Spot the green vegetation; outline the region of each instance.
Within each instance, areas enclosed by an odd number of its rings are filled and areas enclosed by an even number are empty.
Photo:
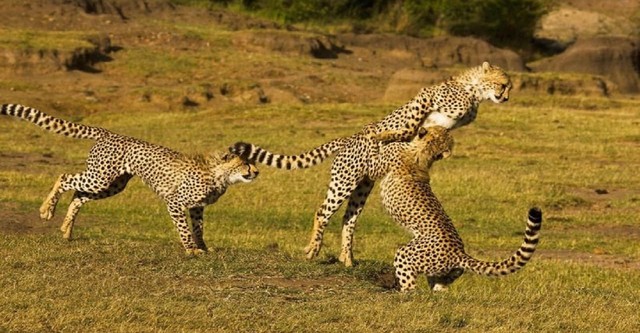
[[[5,29],[0,29],[0,49],[5,48],[15,50],[23,50],[36,51],[43,50],[72,51],[78,48],[90,48],[94,46],[87,40],[92,35],[86,32],[68,31],[38,31]]]
[[[162,202],[137,179],[124,192],[112,198],[87,204],[79,216],[74,241],[64,242],[58,229],[70,195],[62,198],[57,215],[51,223],[38,221],[37,208],[58,174],[82,169],[89,143],[47,133],[29,123],[2,118],[0,122],[0,219],[3,230],[0,239],[0,331],[122,331],[381,332],[396,331],[409,332],[465,330],[475,332],[639,331],[640,234],[638,230],[640,191],[637,121],[640,117],[637,100],[590,100],[586,108],[584,98],[548,98],[531,100],[515,98],[503,106],[483,105],[476,123],[455,132],[457,144],[452,158],[438,163],[433,169],[433,187],[464,238],[468,252],[486,260],[505,257],[520,244],[527,209],[534,204],[543,207],[544,217],[540,250],[519,274],[493,280],[466,273],[444,294],[431,293],[422,278],[417,292],[403,295],[389,290],[394,250],[410,237],[383,212],[376,188],[358,225],[355,248],[356,266],[347,270],[335,261],[339,250],[340,216],[333,217],[320,258],[309,262],[302,258],[314,211],[321,202],[329,176],[329,162],[312,169],[290,172],[263,167],[256,183],[233,186],[220,201],[206,209],[205,238],[212,250],[207,256],[185,257]],[[382,117],[393,107],[384,105],[310,105],[303,107],[266,106],[180,112],[83,113],[81,121],[188,152],[222,149],[237,140],[253,141],[276,151],[292,153],[307,149],[333,137],[350,134],[366,123]]]
[[[520,48],[528,47],[536,25],[539,19],[552,4],[552,0],[411,0],[407,1],[391,0],[371,0],[367,1],[347,0],[306,0],[302,1],[274,0],[172,0],[176,4],[207,6],[224,6],[244,12],[254,13],[287,24],[303,24],[325,29],[329,26],[350,25],[352,30],[361,31],[393,32],[422,37],[428,37],[444,33],[462,36],[474,36],[483,38],[498,46]]]

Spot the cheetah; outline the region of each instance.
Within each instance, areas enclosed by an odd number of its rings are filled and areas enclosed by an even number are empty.
[[[426,274],[430,288],[434,291],[443,291],[466,270],[486,276],[499,276],[513,273],[526,265],[535,250],[542,221],[542,212],[537,208],[530,208],[523,242],[518,250],[510,257],[499,262],[486,262],[473,258],[465,252],[463,243],[452,222],[445,212],[441,204],[432,191],[430,185],[429,169],[434,161],[450,156],[453,146],[453,139],[447,129],[438,126],[427,129],[421,128],[416,138],[410,143],[394,142],[381,146],[378,161],[378,170],[384,174],[381,181],[381,194],[383,205],[395,221],[413,233],[414,238],[406,245],[397,250],[394,260],[396,281],[402,291],[413,290],[416,286],[417,274]]]
[[[198,254],[208,251],[203,238],[203,210],[206,205],[216,202],[225,192],[230,184],[252,182],[258,175],[258,168],[230,152],[188,156],[164,147],[133,138],[117,134],[105,129],[66,121],[46,114],[34,108],[16,104],[5,104],[0,107],[0,114],[17,117],[29,121],[46,130],[74,138],[95,140],[86,162],[86,170],[76,174],[61,174],[40,208],[40,217],[44,220],[49,220],[53,217],[58,200],[65,191],[74,190],[73,198],[61,227],[64,238],[71,239],[76,216],[82,205],[89,201],[107,198],[123,191],[132,176],[138,176],[166,203],[169,214],[179,234],[183,246],[187,253]],[[193,234],[189,229],[186,216],[186,211],[190,214]]]
[[[378,122],[366,126],[366,130],[349,137],[334,139],[300,155],[285,155],[275,154],[251,143],[237,142],[231,150],[246,159],[280,169],[294,169],[307,168],[320,163],[330,156],[337,152],[331,168],[331,177],[324,201],[315,212],[311,238],[305,252],[308,259],[316,258],[321,248],[324,231],[330,219],[348,198],[348,205],[343,217],[341,248],[339,259],[347,267],[352,266],[353,258],[352,250],[353,234],[357,220],[375,183],[375,179],[371,174],[372,164],[368,157],[378,149],[378,142],[382,137],[386,141],[410,141],[421,127],[441,126],[452,129],[469,124],[476,118],[478,107],[482,101],[490,100],[496,103],[507,102],[512,85],[509,76],[499,67],[485,62],[481,65],[467,70],[457,76],[435,86],[423,88],[415,98],[386,116]]]

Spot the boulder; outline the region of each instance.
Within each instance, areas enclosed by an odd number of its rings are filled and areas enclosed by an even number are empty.
[[[614,16],[609,16],[605,14],[591,10],[583,10],[566,6],[564,6],[550,12],[541,18],[538,27],[534,33],[534,39],[537,43],[553,53],[557,53],[563,51],[578,39],[583,39],[606,35],[610,36],[613,35],[625,36],[635,33],[637,29],[630,19],[623,16],[618,13]]]
[[[570,72],[591,74],[601,76],[615,83],[619,92],[624,93],[637,93],[640,89],[639,75],[640,63],[639,39],[624,37],[595,37],[586,39],[580,39],[565,51],[555,56],[550,57],[528,64],[533,72]]]
[[[510,71],[526,71],[525,62],[516,52],[496,47],[482,40],[470,37],[463,37],[443,36],[431,38],[422,38],[385,34],[341,34],[336,39],[348,49],[353,46],[367,48],[378,51],[397,51],[408,52],[416,55],[420,61],[422,67],[431,68],[445,68],[458,65],[466,67],[477,66],[486,61]]]

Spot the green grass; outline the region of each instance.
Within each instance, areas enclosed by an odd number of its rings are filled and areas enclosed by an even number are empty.
[[[78,48],[92,48],[93,46],[87,39],[92,36],[90,32],[68,31],[39,31],[12,29],[0,29],[0,48],[36,51],[43,50],[72,51]]]
[[[371,332],[445,332],[462,330],[472,332],[634,332],[639,330],[640,240],[640,196],[638,123],[640,114],[637,101],[570,98],[535,100],[522,97],[502,106],[482,105],[477,121],[455,132],[456,144],[453,157],[434,166],[432,186],[459,230],[470,253],[485,260],[505,257],[520,244],[527,209],[535,204],[543,209],[544,220],[539,251],[519,274],[492,280],[468,273],[453,284],[449,293],[432,294],[423,278],[416,293],[401,294],[388,289],[394,250],[410,238],[383,211],[376,188],[358,224],[355,247],[356,267],[347,269],[337,263],[341,211],[333,218],[319,259],[305,261],[302,250],[308,239],[313,213],[324,197],[330,162],[308,170],[289,172],[263,167],[256,183],[237,185],[205,211],[205,239],[213,251],[200,257],[185,257],[163,203],[137,179],[115,198],[87,204],[80,213],[72,242],[63,241],[58,228],[70,196],[63,198],[53,222],[38,222],[37,209],[58,173],[80,171],[91,143],[46,133],[27,122],[0,118],[0,204],[3,229],[0,233],[0,331],[110,331]],[[341,135],[346,135],[391,111],[392,105],[313,105],[302,107],[266,106],[178,112],[93,113],[80,115],[82,123],[99,126],[186,152],[223,149],[239,139],[253,142],[279,152],[296,153]],[[596,194],[595,189],[606,189],[608,194]]]

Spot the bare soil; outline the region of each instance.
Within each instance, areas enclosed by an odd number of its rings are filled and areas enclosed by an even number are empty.
[[[57,233],[59,226],[55,223],[51,223],[40,220],[37,211],[31,212],[24,212],[16,204],[7,202],[0,202],[0,234],[59,234]]]

